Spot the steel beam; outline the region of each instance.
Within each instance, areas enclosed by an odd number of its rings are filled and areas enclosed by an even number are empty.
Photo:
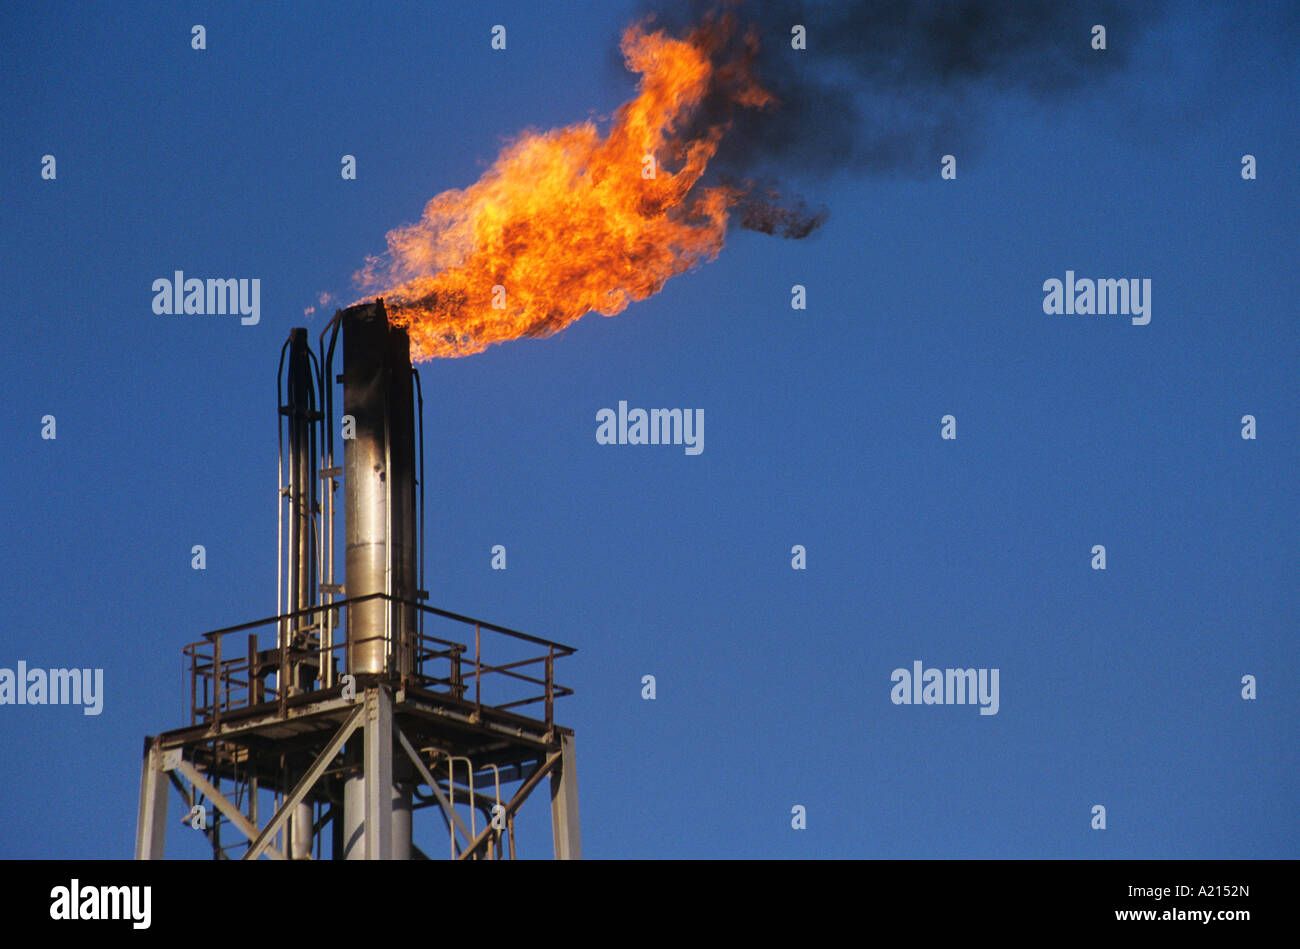
[[[364,750],[365,804],[365,858],[369,860],[388,860],[393,858],[392,826],[393,820],[393,772],[392,749],[393,723],[391,699],[386,688],[381,687],[365,690]]]
[[[213,849],[214,859],[227,860],[228,858],[221,847],[215,831],[215,823],[205,825],[202,832]],[[191,791],[177,775],[174,770],[167,773],[171,783],[181,797],[183,803],[192,807],[190,800],[193,796]],[[190,820],[189,815],[187,811],[187,815],[183,822]]]
[[[555,859],[581,859],[581,848],[578,806],[576,764],[573,736],[561,734],[560,738],[561,748],[561,761],[558,769],[552,770],[551,783],[552,825]]]
[[[162,753],[156,738],[147,738],[144,746],[135,853],[136,860],[159,860],[164,858],[168,787],[162,766]]]

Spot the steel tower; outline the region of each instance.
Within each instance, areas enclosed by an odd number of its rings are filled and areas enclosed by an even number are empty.
[[[515,817],[540,781],[549,777],[555,857],[581,857],[573,733],[553,721],[554,700],[572,692],[555,682],[554,665],[573,648],[427,605],[423,581],[423,399],[405,331],[389,325],[382,300],[338,311],[322,333],[318,357],[302,328],[293,329],[281,353],[278,391],[281,437],[278,483],[280,542],[277,615],[210,632],[184,649],[189,672],[190,724],[145,739],[136,849],[138,860],[164,857],[169,787],[177,789],[186,807],[183,833],[204,832],[216,859],[416,859],[434,857],[413,845],[416,812],[434,809],[444,820],[452,859],[515,857]],[[344,490],[344,583],[335,578],[336,495],[341,480]],[[334,425],[334,383],[342,383],[342,415]],[[343,342],[341,375],[331,379],[339,334]],[[342,444],[342,466],[335,466],[335,432]],[[540,705],[541,717],[522,714]]]

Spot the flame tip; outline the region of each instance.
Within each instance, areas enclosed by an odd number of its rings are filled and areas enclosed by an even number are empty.
[[[680,38],[669,34],[651,13],[625,27],[619,42],[628,69],[638,74],[636,95],[615,110],[604,134],[592,119],[547,130],[527,128],[506,139],[494,163],[469,187],[442,191],[427,202],[418,221],[389,231],[385,253],[368,257],[353,278],[359,287],[384,294],[374,297],[395,324],[408,329],[414,359],[457,358],[474,354],[505,340],[552,336],[591,311],[611,316],[658,292],[669,278],[715,259],[722,248],[731,209],[741,205],[745,226],[753,222],[790,234],[804,225],[783,208],[765,212],[750,195],[751,184],[708,183],[703,178],[730,124],[700,107],[721,98],[729,108],[767,108],[776,100],[754,77],[751,60],[759,41],[752,25],[739,44],[730,42],[738,24],[732,8],[714,9]]]

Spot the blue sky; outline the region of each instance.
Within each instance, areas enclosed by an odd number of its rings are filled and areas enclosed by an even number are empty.
[[[720,257],[611,319],[590,314],[558,336],[424,365],[427,573],[433,604],[579,647],[559,676],[577,691],[556,712],[576,733],[584,854],[591,857],[970,857],[1227,858],[1300,856],[1297,543],[1297,114],[1297,57],[1276,4],[1242,21],[1197,4],[1160,21],[1124,70],[1090,91],[1047,103],[1011,93],[979,93],[954,182],[939,180],[939,155],[915,173],[838,175],[790,182],[831,214],[804,242],[733,230]],[[632,3],[293,8],[262,4],[8,8],[2,36],[5,337],[1,367],[5,558],[0,666],[103,667],[105,710],[0,706],[0,857],[126,857],[133,846],[142,736],[186,723],[180,649],[204,631],[275,612],[274,379],[279,348],[293,325],[318,335],[324,315],[302,316],[321,290],[348,297],[350,274],[436,192],[474,182],[511,133],[609,115],[635,88],[610,62]],[[174,272],[261,278],[261,321],[153,314],[151,281]],[[1152,320],[1044,314],[1042,282],[1070,269],[1081,276],[1151,278]],[[1000,710],[891,704],[891,671],[924,664],[1000,669]],[[596,411],[619,404],[704,409],[705,450],[596,444]],[[525,855],[549,855],[548,814],[541,798],[526,810]],[[202,856],[194,840],[173,832],[171,855]],[[507,51],[488,48],[493,24],[508,26]],[[492,545],[507,546],[508,570],[489,569]],[[358,180],[340,179],[341,155],[357,156]],[[207,26],[207,50],[190,49],[192,24]],[[1258,677],[1258,700],[1241,699],[1242,675]],[[791,285],[807,287],[808,309],[791,310]],[[792,545],[807,547],[807,571],[790,569]],[[40,179],[42,155],[57,156],[57,180]],[[1107,570],[1089,568],[1092,545],[1106,545]],[[1107,807],[1107,830],[1089,828],[1092,805]],[[190,569],[192,545],[206,545],[207,570]],[[1257,156],[1258,181],[1239,175],[1245,153]],[[957,417],[957,440],[939,438],[943,415]],[[640,699],[644,674],[657,676],[657,699]],[[1242,415],[1256,416],[1258,438],[1240,438]],[[807,807],[807,830],[791,829],[792,806]],[[57,417],[57,439],[39,437],[45,414]]]

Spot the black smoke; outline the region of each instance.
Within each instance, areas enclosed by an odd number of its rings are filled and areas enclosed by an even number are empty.
[[[825,218],[825,211],[811,212],[797,200],[771,203],[775,182],[787,178],[818,179],[839,173],[937,175],[941,154],[972,155],[988,137],[983,131],[994,109],[1014,95],[1042,104],[1063,106],[1097,88],[1126,67],[1143,33],[1162,15],[1164,0],[1083,0],[833,0],[829,2],[684,0],[642,8],[648,26],[684,36],[701,23],[732,16],[735,26],[711,55],[715,63],[748,62],[759,84],[774,95],[778,103],[761,109],[739,107],[725,81],[711,92],[683,133],[691,138],[722,124],[728,129],[709,168],[719,181],[760,183],[739,219],[744,227],[798,237],[810,232]],[[1105,26],[1107,49],[1094,51],[1091,44],[1093,24]],[[805,27],[807,49],[792,49],[792,27]]]

